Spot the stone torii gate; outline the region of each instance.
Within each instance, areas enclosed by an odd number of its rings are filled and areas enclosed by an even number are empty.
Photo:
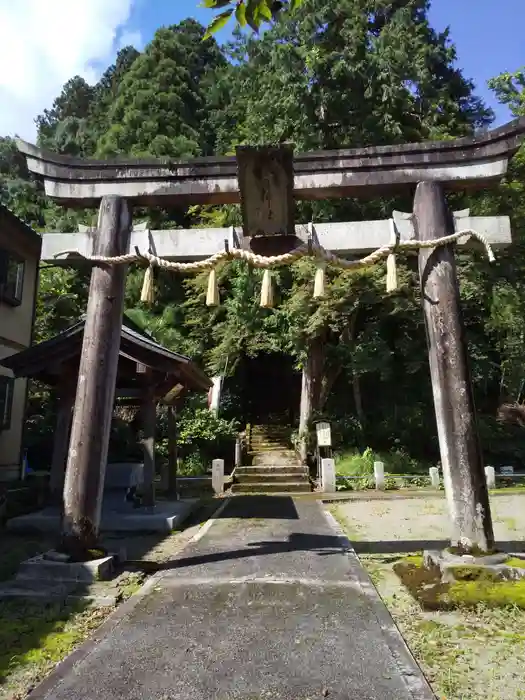
[[[61,249],[73,247],[86,255],[115,257],[127,253],[132,245],[140,245],[131,233],[131,205],[152,206],[241,203],[244,227],[233,235],[231,244],[265,255],[290,251],[304,238],[294,219],[294,200],[385,195],[415,190],[412,223],[397,233],[426,242],[454,233],[457,226],[447,204],[446,192],[491,186],[506,173],[509,159],[516,153],[525,134],[525,118],[480,136],[449,141],[374,147],[293,155],[291,147],[253,149],[242,146],[235,157],[197,159],[187,163],[148,159],[83,160],[47,152],[19,140],[18,148],[27,157],[28,170],[44,178],[46,194],[62,204],[80,207],[100,205],[96,231],[73,243],[61,234]],[[446,494],[453,527],[452,542],[468,550],[493,548],[494,539],[487,488],[478,436],[461,312],[453,246],[447,245],[419,251],[419,266],[435,409]],[[91,282],[67,468],[71,489],[64,492],[63,543],[75,550],[92,547],[97,540],[101,495],[84,488],[93,473],[98,476],[105,467],[122,319],[126,266],[94,263]],[[391,243],[389,223],[365,222],[358,224],[324,224],[317,227],[321,245],[333,251],[360,252]],[[190,259],[206,256],[219,237],[224,247],[225,231],[149,232],[147,249],[158,255]],[[485,234],[489,242],[500,246],[510,243],[510,225],[506,217],[470,221],[468,225]],[[56,233],[44,237],[44,259],[52,256],[58,242]],[[89,447],[97,441],[101,446],[94,459]]]

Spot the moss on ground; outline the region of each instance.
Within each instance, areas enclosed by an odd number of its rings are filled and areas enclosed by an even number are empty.
[[[0,602],[0,697],[21,698],[50,672],[54,666],[89,636],[91,632],[101,624],[111,610],[107,608],[91,608],[84,601],[75,604],[51,603],[45,604],[16,600]]]
[[[481,605],[491,608],[513,606],[525,610],[525,579],[509,581],[498,580],[497,575],[481,567],[460,565],[462,566],[453,567],[455,582],[442,582],[440,571],[436,568],[429,569],[423,566],[422,557],[410,557],[404,558],[394,565],[394,570],[408,590],[425,610],[447,610],[474,607]]]
[[[521,559],[517,557],[511,557],[504,563],[508,566],[510,566],[516,568],[525,568],[525,559]]]

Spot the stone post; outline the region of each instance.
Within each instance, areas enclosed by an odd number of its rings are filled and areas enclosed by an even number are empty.
[[[331,458],[323,458],[321,461],[321,481],[322,491],[326,493],[336,493],[336,482],[335,461]]]
[[[216,459],[212,461],[212,487],[216,495],[222,495],[224,492],[224,459]]]
[[[384,467],[384,463],[377,460],[374,464],[374,472],[375,486],[377,490],[384,490],[385,488]]]
[[[235,445],[235,467],[240,467],[242,464],[242,447],[241,438],[237,437]]]
[[[429,473],[431,484],[432,488],[439,488],[440,486],[440,480],[439,469],[436,467],[432,467],[429,469]]]
[[[477,430],[474,404],[464,331],[453,246],[420,250],[419,256],[422,302],[427,333],[429,361],[445,490],[453,528],[452,542],[468,551],[473,549],[490,550],[494,545],[493,529],[487,488]],[[414,204],[415,229],[420,240],[427,241],[454,233],[454,221],[441,185],[437,182],[420,182],[417,187]]]
[[[485,472],[487,487],[489,489],[494,489],[496,486],[495,470],[494,467],[490,466],[486,466],[485,468]]]

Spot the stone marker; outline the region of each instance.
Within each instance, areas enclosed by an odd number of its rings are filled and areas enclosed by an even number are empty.
[[[436,467],[431,467],[429,470],[431,485],[434,488],[439,488],[440,486],[440,482],[439,469]]]
[[[238,467],[242,465],[242,446],[241,439],[237,438],[235,445],[235,467]]]
[[[216,495],[222,495],[224,492],[224,459],[216,459],[212,461],[212,486],[214,491]]]
[[[336,484],[335,461],[331,458],[323,458],[321,461],[321,477],[322,491],[328,493],[336,493]]]
[[[384,467],[384,463],[377,460],[374,464],[374,474],[376,489],[381,490],[385,490]]]
[[[485,468],[485,472],[487,484],[487,487],[490,489],[495,488],[496,484],[495,473],[495,468],[491,466],[486,466]]]

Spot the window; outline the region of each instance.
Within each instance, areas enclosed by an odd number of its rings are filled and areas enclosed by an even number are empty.
[[[9,429],[11,425],[11,418],[13,398],[14,383],[14,379],[4,376],[0,376],[0,431]]]
[[[17,256],[5,250],[0,250],[0,300],[11,305],[16,306],[20,305],[22,301],[24,274],[24,261]]]

